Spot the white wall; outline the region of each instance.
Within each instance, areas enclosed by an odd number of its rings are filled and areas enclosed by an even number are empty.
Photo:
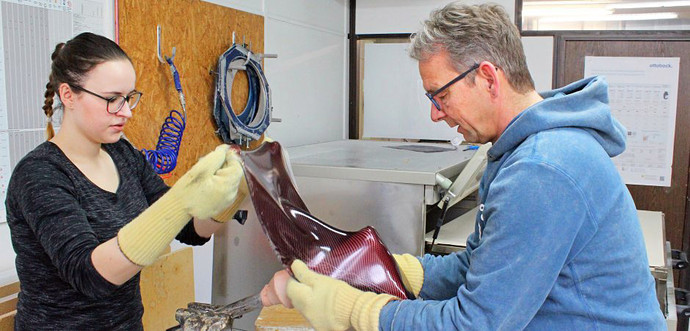
[[[10,236],[10,232],[7,223],[2,223],[0,226],[0,285],[2,285],[16,281],[17,278],[14,261],[16,255],[12,246]]]
[[[413,33],[417,31],[421,24],[428,16],[431,11],[447,4],[451,0],[368,0],[356,2],[356,34],[363,34],[404,33]],[[493,0],[492,2],[502,5],[506,9],[512,20],[514,20],[515,0]],[[489,1],[475,0],[465,0],[464,3],[471,4],[477,4]]]
[[[552,89],[553,63],[553,55],[554,36],[535,36],[533,37],[522,37],[522,40],[525,52],[528,67],[535,83],[536,90],[540,92],[550,90]]]
[[[279,58],[265,60],[266,75],[272,90],[274,116],[283,121],[272,123],[268,130],[269,134],[286,146],[292,146],[343,139],[347,137],[347,51],[347,28],[348,2],[344,0],[315,1],[299,0],[266,0],[265,49],[266,53],[277,53]]]

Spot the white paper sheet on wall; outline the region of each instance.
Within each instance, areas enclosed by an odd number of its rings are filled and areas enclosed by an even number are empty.
[[[671,181],[679,73],[679,57],[660,58],[648,57],[602,57],[586,56],[584,77],[595,75],[604,75],[609,83],[609,97],[612,114],[627,128],[627,144],[625,152],[613,159],[626,184],[670,187]]]
[[[0,89],[0,199],[0,223],[6,221],[5,201],[6,190],[12,170],[18,161],[36,146],[45,140],[46,117],[42,113],[43,97],[50,69],[50,57],[57,43],[66,41],[76,34],[87,31],[107,36],[112,38],[112,34],[104,33],[114,22],[113,16],[104,14],[112,9],[106,5],[108,0],[77,0],[65,1],[43,0],[1,0],[0,5]]]

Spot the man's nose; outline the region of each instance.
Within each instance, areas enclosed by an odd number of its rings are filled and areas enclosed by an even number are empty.
[[[444,116],[445,118],[445,113],[444,113],[436,108],[435,105],[434,106],[432,102],[431,107],[431,119],[433,122],[437,122],[443,119]]]

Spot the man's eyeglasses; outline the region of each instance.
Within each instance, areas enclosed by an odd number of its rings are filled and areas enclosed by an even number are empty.
[[[424,93],[430,100],[435,107],[440,111],[441,107],[437,101],[435,100],[435,96],[442,92],[455,83],[461,80],[471,72],[479,67],[479,63],[475,63],[474,65],[443,86],[432,93]]]
[[[130,110],[134,109],[137,105],[143,93],[135,90],[124,96],[121,95],[109,97],[104,97],[100,95],[86,89],[80,86],[70,85],[74,89],[82,91],[107,101],[106,111],[111,114],[115,114],[119,112],[127,101]]]

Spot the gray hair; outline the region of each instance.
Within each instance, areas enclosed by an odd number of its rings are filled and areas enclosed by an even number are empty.
[[[411,46],[409,50],[409,56],[419,61],[423,61],[435,54],[444,50],[448,52],[451,59],[458,72],[465,70],[474,64],[484,61],[489,61],[503,70],[510,85],[519,93],[525,93],[534,90],[534,83],[527,67],[523,48],[517,27],[511,22],[508,15],[502,6],[495,4],[467,5],[460,2],[452,2],[444,7],[433,11],[418,32],[411,36]],[[471,73],[468,77],[470,82],[474,81],[475,73]]]

